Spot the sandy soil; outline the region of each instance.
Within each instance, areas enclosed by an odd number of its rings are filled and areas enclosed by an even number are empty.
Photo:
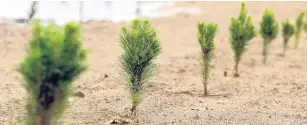
[[[278,56],[282,51],[282,39],[280,35],[271,45],[267,65],[263,65],[261,53],[262,39],[258,36],[250,41],[250,45],[240,64],[240,78],[232,78],[232,68],[234,64],[232,53],[228,39],[229,37],[228,28],[231,16],[237,16],[240,9],[240,2],[180,2],[175,5],[201,8],[202,13],[198,15],[179,14],[166,18],[153,19],[153,25],[158,29],[163,48],[163,52],[157,61],[159,65],[157,73],[152,79],[152,83],[144,94],[144,101],[139,107],[138,115],[131,124],[148,125],[244,125],[307,125],[307,80],[306,76],[307,68],[307,50],[306,33],[302,35],[300,49],[293,50],[294,39],[291,39],[290,48],[285,58]],[[76,91],[81,91],[85,94],[85,98],[72,97],[70,105],[61,120],[61,125],[103,125],[114,116],[124,116],[129,114],[130,100],[118,72],[118,59],[122,51],[119,45],[119,30],[123,23],[102,22],[92,21],[84,25],[85,47],[91,50],[89,57],[90,68],[73,85]],[[0,125],[15,125],[25,114],[25,106],[26,92],[21,85],[22,81],[20,76],[15,70],[16,65],[20,62],[25,54],[25,46],[31,34],[29,28],[21,28],[11,24],[1,24],[0,29],[0,54],[1,58],[0,65]],[[214,64],[209,86],[209,93],[216,96],[202,97],[203,90],[198,60],[200,48],[196,39],[196,22],[200,20],[216,22],[219,26],[219,32],[215,39],[216,48]],[[262,10],[267,7],[274,10],[279,21],[288,18],[294,21],[297,14],[307,6],[307,2],[247,2],[248,14],[252,16],[258,29]],[[223,77],[224,69],[229,68],[229,77]]]

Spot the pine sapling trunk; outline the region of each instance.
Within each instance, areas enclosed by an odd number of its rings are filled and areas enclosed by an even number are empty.
[[[241,76],[239,74],[238,68],[239,70],[239,60],[236,60],[235,62],[235,66],[234,69],[235,67],[235,72],[234,76],[237,77]]]
[[[204,96],[206,96],[208,94],[207,87],[209,75],[209,69],[210,63],[209,65],[208,61],[204,61],[204,67],[205,67],[203,76],[204,78],[203,77],[204,81],[203,79],[204,91]],[[209,56],[210,55],[206,56],[209,57]]]
[[[266,64],[267,61],[268,49],[269,42],[266,38],[263,43],[263,49],[262,53],[263,57],[263,64]]]
[[[41,105],[38,105],[37,110],[37,115],[38,113],[37,120],[36,119],[37,123],[36,125],[51,125],[51,120],[52,118],[48,110],[44,110]]]
[[[41,105],[40,106],[38,101],[38,105],[36,109],[37,113],[35,113],[39,116],[36,116],[36,120],[35,121],[37,122],[36,125],[51,125],[51,117],[49,112],[43,109]]]
[[[38,104],[37,113],[39,115],[37,121],[40,122],[36,125],[52,125],[51,122],[52,124],[51,120],[52,120],[51,110],[50,112],[51,108],[47,109],[45,109],[42,105]],[[53,100],[59,100],[60,98],[60,90],[59,88],[55,88],[54,97],[55,99]],[[41,98],[40,100],[42,100]],[[42,103],[41,101],[40,103]]]
[[[207,87],[209,77],[210,69],[210,63],[209,59],[210,61],[212,57],[211,53],[212,55],[211,51],[212,53],[212,49],[208,48],[203,48],[203,66],[204,64],[203,69],[203,78],[204,92],[204,96],[206,96],[208,94]]]
[[[205,97],[208,93],[207,90],[207,82],[204,81],[204,93],[203,93]]]
[[[136,75],[135,78],[133,78],[132,94],[134,97],[132,97],[131,104],[132,104],[131,111],[131,116],[135,116],[136,114],[136,110],[139,103],[138,102],[139,99],[137,98],[141,95],[139,95],[141,84],[141,75]]]
[[[131,116],[136,116],[136,105],[134,105],[132,106],[130,112],[131,110]]]
[[[283,55],[284,57],[287,49],[287,45],[289,38],[285,38],[283,42]]]
[[[207,90],[207,84],[208,82],[205,74],[203,74],[204,76],[203,77],[203,81],[204,93],[203,93],[205,97],[208,93]]]

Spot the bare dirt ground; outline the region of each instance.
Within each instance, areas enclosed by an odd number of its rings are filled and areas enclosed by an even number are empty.
[[[280,34],[271,44],[267,65],[263,65],[261,53],[262,41],[259,35],[251,41],[247,51],[244,55],[240,65],[241,76],[237,78],[232,77],[234,63],[230,46],[228,29],[231,16],[238,16],[240,8],[240,2],[180,2],[175,5],[201,8],[201,15],[179,14],[165,18],[152,19],[153,25],[158,29],[163,48],[163,52],[157,61],[159,65],[156,75],[152,78],[152,83],[144,94],[144,101],[139,107],[138,115],[131,124],[148,125],[247,125],[307,125],[307,80],[306,76],[307,70],[307,42],[306,32],[302,35],[299,49],[293,50],[294,38],[289,42],[290,47],[285,58],[278,56],[282,51],[282,38]],[[89,59],[90,68],[72,85],[76,91],[82,91],[86,96],[82,98],[73,97],[60,123],[64,125],[104,125],[114,116],[121,116],[128,115],[130,104],[129,95],[125,90],[125,85],[121,83],[118,71],[118,59],[122,51],[119,45],[119,29],[125,23],[118,23],[93,21],[85,24],[84,35],[85,39],[84,46],[90,50]],[[26,114],[25,107],[26,92],[21,85],[22,79],[15,69],[25,54],[25,46],[31,35],[30,28],[19,28],[15,25],[3,23],[0,27],[0,54],[1,58],[0,65],[0,125],[16,125],[19,119]],[[196,25],[198,20],[211,21],[217,23],[219,27],[219,32],[215,39],[216,46],[214,64],[209,86],[209,93],[216,96],[202,97],[203,90],[198,59],[200,50],[196,37]],[[306,9],[307,2],[247,2],[248,14],[252,16],[258,31],[263,9],[270,8],[275,11],[276,17],[279,21],[289,18],[293,24],[297,15],[301,10]],[[223,77],[224,68],[228,68],[228,77]]]

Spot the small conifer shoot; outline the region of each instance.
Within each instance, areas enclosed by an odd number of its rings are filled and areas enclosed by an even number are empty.
[[[262,54],[264,58],[263,59],[263,64],[266,64],[267,60],[268,52],[270,43],[276,38],[278,31],[278,24],[275,18],[274,12],[272,10],[266,9],[263,12],[262,20],[260,24],[260,33],[263,39],[263,45]]]
[[[29,97],[27,104],[28,117],[26,119],[27,125],[52,125],[57,124],[56,121],[67,105],[67,98],[71,93],[71,82],[75,79],[87,68],[86,60],[87,54],[86,50],[81,48],[80,27],[78,23],[72,22],[68,23],[62,28],[54,24],[50,24],[47,26],[42,26],[36,19],[33,26],[33,33],[28,48],[27,55],[19,65],[18,70],[22,75],[25,80],[25,84],[24,85],[28,93]]]
[[[247,10],[246,6],[244,2],[242,2],[241,5],[241,9],[240,14],[238,18],[235,18],[231,17],[231,23],[229,29],[230,35],[231,33],[230,40],[231,48],[232,48],[234,55],[235,65],[234,67],[235,71],[234,75],[235,77],[239,77],[239,70],[238,72],[239,67],[239,63],[243,54],[246,50],[250,40],[256,36],[256,31],[252,22],[252,18],[249,16],[247,16]]]
[[[156,65],[153,60],[160,54],[162,50],[159,39],[157,35],[156,31],[152,26],[151,22],[148,20],[134,19],[131,24],[127,27],[122,27],[120,35],[120,44],[124,52],[121,56],[120,59],[121,66],[128,85],[129,91],[131,95],[131,101],[132,105],[131,110],[131,115],[136,115],[136,110],[137,106],[141,103],[142,99],[141,94],[145,88],[147,84],[150,77],[151,77]]]
[[[205,97],[208,93],[207,90],[207,86],[209,77],[210,69],[210,65],[212,61],[214,54],[214,38],[218,29],[218,28],[217,24],[213,23],[211,23],[205,24],[204,22],[200,21],[198,23],[198,41],[201,47],[202,55],[201,64],[202,74],[204,89],[204,95]]]
[[[285,56],[285,52],[286,52],[288,46],[288,42],[289,40],[293,35],[295,31],[295,26],[290,23],[289,19],[286,19],[286,21],[282,22],[282,31],[283,35],[282,33],[283,37],[283,56]]]
[[[296,28],[295,35],[295,46],[294,46],[296,50],[298,48],[301,35],[301,32],[304,27],[304,20],[305,12],[303,11],[301,12],[300,12],[296,19],[296,25],[295,30]]]

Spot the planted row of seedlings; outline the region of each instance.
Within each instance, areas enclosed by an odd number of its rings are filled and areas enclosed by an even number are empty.
[[[26,121],[26,125],[54,125],[59,117],[63,112],[67,105],[67,99],[71,93],[71,83],[83,72],[87,69],[87,51],[82,49],[81,30],[79,23],[71,22],[67,23],[63,28],[53,24],[46,26],[41,25],[39,21],[34,21],[32,38],[29,43],[27,55],[20,64],[18,70],[23,76],[25,81],[24,85],[28,93],[29,97],[27,103],[27,108],[28,114]],[[120,36],[120,44],[124,52],[120,57],[120,62],[123,75],[127,84],[131,99],[131,116],[135,115],[137,107],[142,101],[142,93],[146,87],[149,79],[153,75],[156,65],[154,61],[161,52],[162,48],[158,37],[156,31],[149,20],[134,19],[128,26],[121,29]],[[255,37],[257,33],[253,24],[251,16],[247,16],[247,10],[245,3],[241,3],[241,10],[238,18],[232,17],[229,29],[230,35],[230,44],[233,51],[233,56],[235,64],[234,69],[234,77],[239,77],[239,65],[242,55],[247,49],[250,40]],[[201,50],[201,65],[204,90],[204,95],[208,94],[207,86],[210,73],[210,67],[214,53],[214,38],[218,31],[218,26],[214,23],[205,23],[199,20],[197,37]],[[260,24],[260,34],[263,39],[263,63],[266,63],[270,43],[276,38],[278,31],[278,24],[274,16],[273,11],[266,9],[263,13],[262,20]],[[307,27],[303,22],[304,13],[301,13],[297,19],[296,28],[290,23],[288,19],[282,23],[282,34],[284,39],[283,44],[284,49],[283,53],[285,54],[288,42],[294,33],[296,37],[296,42],[295,47],[297,48],[300,35],[302,28]]]
[[[24,85],[28,93],[27,110],[28,114],[25,120],[27,125],[54,125],[59,117],[63,112],[67,105],[68,98],[71,94],[71,84],[75,78],[79,76],[88,66],[86,62],[87,52],[81,45],[81,32],[79,23],[71,22],[68,23],[62,28],[54,24],[44,26],[38,21],[34,21],[32,38],[29,43],[27,55],[19,65],[18,70],[22,75],[25,81]],[[131,111],[132,115],[136,115],[136,108],[142,102],[141,94],[146,86],[156,66],[154,62],[155,58],[161,53],[162,48],[158,37],[156,31],[149,20],[134,19],[128,27],[124,27],[121,29],[120,40],[120,44],[124,52],[120,58],[120,62],[125,80],[129,89],[132,104]]]
[[[234,77],[239,77],[239,73],[238,71],[239,67],[239,63],[241,59],[242,55],[247,49],[250,40],[254,38],[258,34],[252,22],[252,18],[249,16],[247,16],[247,11],[246,6],[244,2],[241,2],[241,8],[240,13],[238,18],[231,17],[231,22],[229,27],[230,37],[230,42],[234,57],[235,64],[234,69]],[[204,95],[207,95],[207,83],[209,75],[208,74],[210,66],[209,65],[212,59],[210,57],[213,53],[214,45],[213,38],[216,32],[216,28],[212,28],[211,23],[204,26],[198,24],[198,40],[200,44],[202,52],[202,61],[201,65],[203,70],[202,69],[204,88]],[[275,18],[274,12],[269,9],[264,9],[262,19],[260,23],[260,34],[263,40],[262,54],[263,58],[263,64],[266,64],[267,60],[267,57],[269,53],[269,46],[273,40],[277,37],[278,31],[278,23]],[[295,44],[294,48],[297,49],[298,47],[302,29],[306,29],[304,30],[307,31],[307,24],[303,21],[305,13],[301,12],[296,19],[296,27],[290,23],[289,19],[286,19],[282,24],[283,48],[283,56],[285,56],[286,51],[288,47],[288,43],[291,37],[295,34]],[[206,27],[204,31],[212,32],[210,33],[204,32],[202,27]]]

